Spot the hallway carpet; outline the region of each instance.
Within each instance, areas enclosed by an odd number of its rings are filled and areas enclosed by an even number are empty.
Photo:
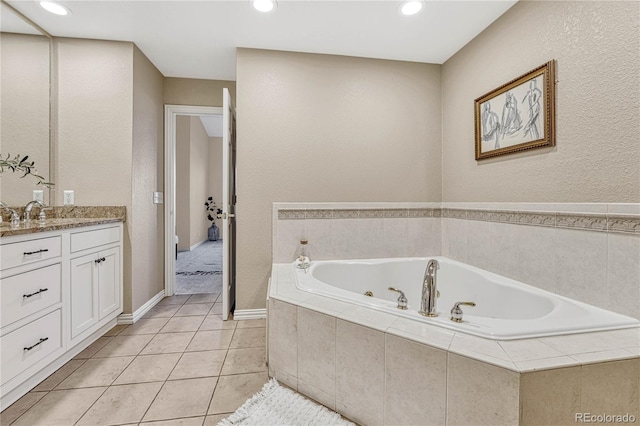
[[[175,294],[187,294],[220,293],[222,290],[222,240],[216,241],[207,241],[202,244],[193,250],[178,252],[178,258],[176,262],[176,281],[174,290]]]

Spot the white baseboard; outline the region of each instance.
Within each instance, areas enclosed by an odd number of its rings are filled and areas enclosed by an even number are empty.
[[[120,326],[120,324],[134,324],[138,320],[163,299],[165,295],[165,291],[164,289],[149,300],[132,314],[122,314],[118,316],[117,322]]]
[[[266,307],[261,309],[235,310],[233,314],[233,319],[241,321],[242,320],[261,319],[266,318],[267,314]]]
[[[205,239],[193,245],[189,248],[189,251],[191,251],[203,244],[207,241],[209,240],[207,239]]]

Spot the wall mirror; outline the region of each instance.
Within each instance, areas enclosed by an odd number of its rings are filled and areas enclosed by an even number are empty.
[[[50,181],[55,181],[51,173],[53,169],[50,163],[50,133],[51,63],[52,41],[51,36],[24,17],[9,5],[2,0],[0,9],[0,152],[4,159],[9,154],[13,157],[17,155],[28,156],[30,161],[34,161],[38,174]],[[44,201],[48,205],[52,199],[51,190],[41,185],[36,185],[37,180],[29,176],[21,178],[22,174],[4,170],[0,178],[0,200],[10,206],[23,206],[33,198],[33,190],[44,190]]]

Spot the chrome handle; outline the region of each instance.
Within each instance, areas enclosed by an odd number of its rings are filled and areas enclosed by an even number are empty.
[[[44,337],[46,338],[40,338],[38,343],[37,341],[34,345],[27,347],[22,348],[26,351],[30,351],[31,350],[37,346],[48,340],[48,337]]]
[[[24,257],[25,256],[28,256],[36,254],[44,253],[50,251],[47,249],[39,249],[41,250],[30,252],[23,252]]]
[[[38,289],[40,290],[33,293],[24,295],[23,294],[23,298],[29,298],[36,295],[49,290],[47,289],[49,288],[46,288],[42,289]]]
[[[393,291],[399,293],[399,296],[397,300],[398,305],[397,306],[398,309],[405,310],[407,309],[407,304],[408,302],[406,297],[405,296],[404,292],[396,288],[392,287],[388,287],[388,290]]]
[[[476,302],[456,302],[451,310],[451,321],[453,321],[459,323],[463,322],[463,312],[459,305],[462,305],[474,307],[476,306]]]

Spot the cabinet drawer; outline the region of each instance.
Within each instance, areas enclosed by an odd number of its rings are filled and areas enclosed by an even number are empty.
[[[96,230],[73,233],[71,235],[71,251],[72,253],[120,241],[120,227],[118,226]]]
[[[3,327],[48,307],[61,301],[61,264],[56,264],[9,277],[0,280],[0,322]]]
[[[0,245],[0,267],[2,270],[43,260],[61,256],[61,236],[53,236],[55,237],[44,238]]]
[[[61,329],[61,314],[59,309],[20,328],[0,338],[0,343],[2,359],[0,370],[3,384],[54,352],[62,348]]]

